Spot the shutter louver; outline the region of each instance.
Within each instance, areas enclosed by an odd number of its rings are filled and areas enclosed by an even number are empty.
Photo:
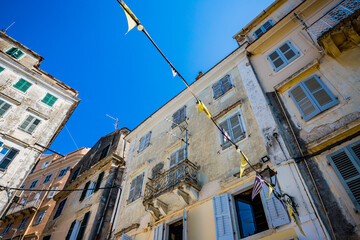
[[[230,211],[230,207],[228,194],[224,194],[217,196],[213,197],[214,215],[215,219],[216,233],[216,239],[219,240],[234,240],[233,228],[231,216]]]
[[[171,154],[170,157],[170,165],[169,163],[170,167],[170,168],[174,166],[177,162],[177,155],[176,157],[177,153],[175,152]]]
[[[183,123],[181,122],[185,121],[186,117],[186,106],[183,106],[179,111],[179,119],[178,124]]]
[[[22,130],[25,130],[34,118],[33,116],[29,115],[26,119],[22,124],[20,127]]]
[[[11,105],[1,100],[0,101],[0,117],[2,117],[7,111],[11,106]]]
[[[290,61],[297,55],[292,48],[291,49],[290,43],[284,43],[283,45],[279,47],[279,49],[283,55],[286,59],[288,61]]]
[[[261,198],[264,205],[265,210],[270,228],[274,228],[291,222],[286,211],[278,199],[272,193],[268,201],[267,199],[269,191],[269,187],[264,185],[260,193],[261,193]],[[274,188],[276,191],[280,192],[277,184]]]
[[[142,185],[143,183],[144,173],[139,175],[138,174],[136,183],[135,192],[134,199],[138,199],[141,195]]]
[[[242,138],[243,134],[243,133],[240,121],[239,116],[240,115],[236,114],[230,118],[231,129],[232,135],[232,140],[235,142],[239,141]]]
[[[39,119],[35,119],[35,120],[30,126],[27,131],[28,133],[32,133],[38,125],[39,125],[40,121]]]
[[[134,194],[136,182],[137,178],[133,178],[135,179],[132,179],[130,187],[129,197],[128,198],[128,202],[132,202],[134,198]]]
[[[312,77],[308,79],[303,82],[306,88],[308,89],[310,93],[315,99],[318,104],[318,106],[320,110],[324,110],[338,103],[338,101],[331,95],[327,91],[327,90],[320,81],[319,81],[317,76],[312,76]]]
[[[320,111],[318,108],[311,100],[306,94],[304,90],[301,85],[299,85],[294,88],[294,89],[290,91],[290,93],[294,101],[298,106],[305,120],[307,120],[319,113]]]
[[[79,233],[78,234],[76,240],[82,240],[86,229],[89,218],[90,212],[86,212],[88,213],[85,213],[84,218],[79,229]]]
[[[102,180],[104,176],[104,172],[101,172],[98,177],[94,190],[94,192],[97,192],[99,189],[101,185]]]
[[[355,155],[359,160],[360,158],[360,144],[357,144],[353,146],[352,145],[351,149],[355,154]]]
[[[329,157],[330,162],[349,195],[358,210],[360,209],[360,159],[356,156],[357,152],[353,156],[350,151],[353,151],[353,149],[358,150],[360,143],[349,148],[350,150],[346,148],[332,154]]]
[[[73,231],[74,227],[76,223],[76,220],[74,220],[71,224],[67,234],[65,240],[70,240],[71,235]]]
[[[268,57],[270,61],[273,65],[274,66],[274,70],[277,70],[278,69],[286,63],[282,60],[282,59],[277,51],[275,51],[268,56]]]
[[[272,20],[268,20],[264,25],[263,23],[263,27],[264,27],[267,32],[273,25],[271,21]]]
[[[88,181],[85,185],[80,198],[79,201],[81,201],[85,198],[88,188],[90,184],[90,181]]]
[[[146,135],[145,148],[149,146],[150,144],[151,135],[151,131]]]
[[[154,240],[163,240],[163,233],[164,225],[163,223],[161,224],[156,227],[155,226],[154,235]]]
[[[181,148],[183,149],[178,150],[178,158],[177,163],[179,163],[184,160],[185,160],[185,148]]]
[[[216,99],[222,95],[222,93],[221,84],[219,80],[218,82],[217,82],[212,86],[214,94],[214,98]]]

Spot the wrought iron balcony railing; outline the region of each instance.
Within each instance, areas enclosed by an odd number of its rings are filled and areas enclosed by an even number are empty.
[[[21,211],[34,209],[35,210],[40,206],[41,202],[40,200],[33,200],[29,202],[28,202],[23,205],[20,205],[20,204],[14,207],[10,208],[8,212],[7,211],[7,216]]]
[[[176,165],[165,172],[157,176],[148,182],[146,183],[144,195],[144,202],[152,199],[160,195],[168,190],[173,189],[177,185],[182,182],[190,185],[198,189],[200,188],[197,181],[198,167],[187,159]]]
[[[307,30],[316,38],[318,38],[321,36],[330,29],[332,28],[340,22],[348,17],[353,14],[356,10],[360,9],[360,0],[343,0],[332,8],[319,19],[309,26],[308,26]]]

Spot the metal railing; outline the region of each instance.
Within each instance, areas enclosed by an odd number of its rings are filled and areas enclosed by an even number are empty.
[[[179,183],[184,182],[189,184],[195,187],[199,188],[197,178],[198,171],[197,173],[198,168],[195,164],[186,159],[179,163],[165,172],[157,176],[146,183],[144,195],[144,202],[154,198],[158,196],[164,192],[175,187]]]
[[[319,38],[321,36],[330,29],[332,28],[340,22],[348,17],[352,14],[357,10],[360,9],[360,0],[343,0],[327,12],[319,19],[309,26],[308,25],[307,29],[315,38]]]
[[[33,201],[27,202],[23,205],[18,205],[14,207],[11,208],[7,213],[7,215],[14,214],[14,213],[22,211],[28,209],[32,208],[36,209],[40,206],[41,202],[40,200],[31,200]]]

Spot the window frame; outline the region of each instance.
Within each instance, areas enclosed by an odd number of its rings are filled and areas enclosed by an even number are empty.
[[[33,189],[37,184],[39,179],[35,179],[37,180],[32,181],[31,186],[30,184],[29,189]]]
[[[143,151],[149,146],[150,146],[151,137],[152,131],[150,131],[142,137],[140,138],[139,143],[138,153],[142,152]]]
[[[274,25],[273,21],[270,19],[268,20],[253,32],[253,34],[256,40],[257,39],[261,37],[261,36],[271,29]],[[271,24],[270,28],[266,29],[266,27],[264,25],[269,22]],[[257,32],[260,28],[262,32],[260,35],[256,34],[256,30]]]
[[[36,116],[32,115],[34,114],[29,114],[25,119],[18,127],[18,129],[19,129],[31,135],[33,134],[40,124],[41,124],[42,120]],[[26,127],[22,128],[22,124],[23,126],[30,117],[33,117],[33,119],[31,119]],[[39,121],[37,125],[36,124],[32,131],[29,131],[29,130],[33,125],[35,121],[39,120],[37,121]]]
[[[142,197],[143,188],[144,184],[145,172],[142,172],[140,173],[131,179],[129,187],[129,191],[127,201],[128,204],[134,202]],[[141,185],[138,196],[137,197],[136,191],[139,179],[139,178],[142,174]],[[133,192],[131,199],[130,198],[131,190],[132,188],[132,184],[134,179],[136,179],[135,184],[133,188],[134,189]]]
[[[307,121],[311,119],[317,115],[338,104],[339,102],[336,98],[319,77],[319,76],[315,74],[303,80],[294,86],[289,90],[289,94],[291,97],[302,117],[305,121]],[[305,83],[306,81],[312,79],[310,78],[314,78],[321,87],[321,89],[316,90],[319,91],[322,89],[326,92],[331,99],[332,101],[323,106],[320,105],[318,101],[313,95],[312,93],[306,85]],[[300,87],[315,109],[315,111],[311,113],[307,116],[305,116],[305,114],[301,108],[298,101],[296,101],[296,99],[292,92],[296,87]]]
[[[58,99],[58,97],[56,97],[53,95],[49,93],[46,93],[46,94],[42,100],[40,101],[43,103],[47,105],[48,106],[53,107],[53,106],[56,102]],[[49,98],[46,100],[44,99]]]
[[[20,223],[17,229],[21,231],[22,229],[23,231],[26,225],[28,220],[29,220],[29,216],[25,216]]]
[[[267,57],[268,61],[270,62],[272,66],[274,71],[276,72],[282,69],[288,65],[300,56],[300,51],[292,44],[290,40],[288,40],[286,41],[280,45],[275,49],[268,54]],[[286,57],[285,57],[283,53],[280,49],[286,43],[295,54],[289,61]],[[275,51],[284,63],[278,67],[277,68],[271,59],[270,60],[270,55],[274,53]]]
[[[53,174],[50,174],[46,176],[43,182],[43,184],[48,183],[50,181]]]
[[[4,146],[4,144],[0,147],[2,150],[1,150],[0,163],[0,171],[5,171],[16,157],[19,153],[20,151],[18,149],[7,146]],[[8,161],[8,162],[5,167],[2,167],[2,166],[7,159]],[[2,153],[3,149],[7,149],[6,153],[4,154],[2,154]],[[11,155],[11,159],[10,157]]]
[[[0,99],[0,110],[5,112],[1,113],[0,114],[0,118],[4,117],[9,110],[11,109],[12,105],[12,104],[7,101],[6,101],[2,99]],[[4,106],[8,106],[8,108],[6,110],[2,109]]]
[[[62,169],[61,169],[58,175],[57,174],[57,178],[64,177],[62,176],[66,175],[66,173],[70,170],[70,166],[67,167]]]
[[[228,131],[227,132],[229,135],[232,141],[235,143],[242,141],[247,138],[246,129],[244,122],[244,120],[240,111],[241,110],[237,110],[237,111],[230,113],[229,113],[225,116],[219,121],[219,125],[221,128],[221,125],[225,122],[227,122]],[[242,137],[240,136],[238,140],[234,139],[233,138],[233,127],[231,124],[231,123],[230,119],[235,116],[236,114],[238,117],[240,127],[242,131]],[[229,141],[225,142],[224,141],[224,137],[220,130],[219,133],[221,141],[221,146],[222,150],[224,150],[230,147],[231,147],[231,143]],[[230,131],[229,125],[229,123],[232,127]]]
[[[13,87],[14,88],[24,93],[26,93],[29,88],[33,85],[32,83],[22,78],[20,78],[16,83],[12,85]],[[20,84],[21,81],[23,81],[23,83],[21,83],[21,85]],[[19,87],[18,85],[19,85],[20,85]]]
[[[47,210],[43,210],[39,212],[36,217],[34,222],[33,226],[39,225],[42,221],[45,215]]]
[[[213,98],[216,100],[223,96],[224,95],[232,89],[234,88],[234,84],[232,83],[230,74],[226,74],[226,75],[217,81],[213,84],[212,83]],[[220,85],[221,94],[217,95],[216,96],[215,85],[218,84]],[[224,89],[224,85],[223,80],[226,79],[230,87],[226,90]]]
[[[20,49],[16,47],[11,47],[6,51],[6,55],[7,54],[12,57],[18,60],[23,56],[26,54]],[[18,55],[19,54],[21,55]]]
[[[67,198],[64,199],[60,202],[56,211],[54,215],[53,219],[55,219],[60,216],[63,210],[67,200]]]

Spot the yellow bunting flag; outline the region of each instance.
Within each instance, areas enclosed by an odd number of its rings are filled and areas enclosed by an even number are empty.
[[[199,116],[203,110],[204,112],[209,119],[211,118],[211,114],[210,113],[206,107],[201,100],[200,102],[199,100]]]
[[[136,26],[140,24],[140,22],[128,7],[122,0],[121,2],[121,6],[123,9],[125,13],[128,23],[128,32],[127,30],[126,34]]]
[[[288,206],[290,210],[290,215],[291,215],[293,219],[300,231],[304,236],[306,236],[302,229],[300,225],[300,221],[296,213],[293,211],[292,206],[291,206],[287,203]]]
[[[246,156],[244,155],[242,151],[240,151],[241,157],[240,173],[240,178],[241,178],[246,166],[248,163],[246,160],[247,160]]]
[[[273,188],[270,184],[268,187],[269,187],[269,192],[267,200],[269,199],[273,190]]]

